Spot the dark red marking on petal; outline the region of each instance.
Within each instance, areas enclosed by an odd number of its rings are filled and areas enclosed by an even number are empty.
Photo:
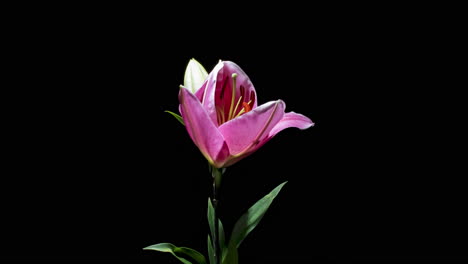
[[[224,96],[224,94],[227,84],[228,78],[224,78],[224,81],[221,87],[220,93],[219,96],[220,100],[223,100]]]
[[[255,100],[256,100],[254,91],[251,91],[250,96],[250,106],[252,109],[255,102]]]

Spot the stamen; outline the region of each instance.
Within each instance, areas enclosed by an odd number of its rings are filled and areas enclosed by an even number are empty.
[[[246,103],[247,102],[243,102],[243,107],[235,117],[232,118],[236,118],[243,114],[248,112],[251,111],[252,107],[251,109],[250,105],[252,101],[250,99],[250,101]]]
[[[233,114],[234,116],[237,111],[237,109],[243,97],[241,96],[240,96],[234,109]]]
[[[243,114],[245,112],[245,108],[240,109],[242,110],[233,118],[236,118]]]
[[[243,108],[244,108],[246,113],[252,110],[251,109],[251,108],[249,104],[245,102],[243,102]]]
[[[234,102],[235,98],[236,86],[236,82],[237,74],[235,73],[233,73],[232,76],[233,83],[232,88],[232,98],[229,112],[228,119],[229,120],[233,119],[232,118]]]
[[[223,124],[225,121],[225,117],[223,108],[219,107],[217,107],[217,112],[219,112],[220,119],[218,121],[219,125]]]

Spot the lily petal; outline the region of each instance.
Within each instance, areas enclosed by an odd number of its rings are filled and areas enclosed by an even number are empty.
[[[304,115],[293,112],[287,112],[289,113],[285,113],[283,117],[269,133],[269,137],[273,137],[278,133],[283,130],[290,127],[295,127],[300,129],[303,130],[315,125],[312,121],[312,120],[305,116]]]
[[[241,156],[251,153],[260,147],[268,137],[270,132],[283,117],[284,113],[285,105],[282,100],[268,102],[247,113],[225,123],[218,128],[225,140],[229,148],[230,156]]]
[[[224,61],[222,70],[218,73],[216,90],[215,95],[215,99],[216,105],[224,105],[229,108],[231,104],[232,96],[233,92],[232,85],[232,75],[237,73],[236,82],[236,87],[235,94],[234,103],[235,105],[241,95],[243,96],[242,101],[247,102],[251,101],[251,109],[257,108],[257,98],[255,89],[250,79],[247,75],[238,65],[233,62],[229,61]]]
[[[209,74],[202,86],[195,94],[201,103],[201,104],[206,111],[208,115],[216,126],[218,126],[217,118],[215,101],[214,100],[214,96],[216,88],[218,73],[223,67],[223,63],[220,61]]]
[[[228,114],[231,108],[231,104],[233,104],[233,111],[241,95],[243,95],[242,101],[247,103],[250,102],[249,106],[252,110],[257,107],[257,97],[255,89],[247,74],[236,64],[230,61],[220,61],[210,73],[201,87],[196,93],[197,98],[200,100],[210,117],[217,126],[219,126],[217,115],[217,107],[223,109],[225,113],[225,119],[228,119]],[[233,89],[232,88],[232,74],[237,74],[236,85],[235,98],[232,98]],[[238,109],[231,115],[234,116],[242,110],[242,104],[240,101]]]
[[[229,154],[228,148],[223,136],[212,121],[196,96],[192,94],[187,88],[180,88],[179,98],[180,106],[179,108],[188,132],[194,142],[208,161],[212,164],[216,166],[225,159]]]
[[[189,62],[186,69],[184,77],[184,86],[188,89],[193,93],[194,93],[199,90],[201,86],[204,82],[208,75],[207,71],[204,68],[199,62],[192,58]]]

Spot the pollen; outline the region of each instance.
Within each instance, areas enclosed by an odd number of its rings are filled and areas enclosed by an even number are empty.
[[[245,102],[243,102],[242,105],[243,105],[244,113],[246,113],[250,111],[251,111],[251,107],[249,103]]]

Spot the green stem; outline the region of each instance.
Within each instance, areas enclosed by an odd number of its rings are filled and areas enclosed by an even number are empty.
[[[218,258],[219,260],[219,256],[218,237],[219,237],[218,230],[218,224],[217,207],[218,201],[217,192],[217,188],[215,182],[215,180],[213,180],[213,197],[212,201],[214,210],[214,214],[215,228],[213,241],[214,251],[214,255],[215,263],[219,263]]]
[[[214,236],[213,239],[214,257],[216,261],[216,263],[220,263],[221,259],[218,238],[219,240],[219,234],[218,230],[219,228],[217,212],[219,190],[223,173],[224,173],[225,169],[220,169],[213,167],[211,167],[211,171],[213,179],[213,195],[212,202],[214,210],[215,228]]]

